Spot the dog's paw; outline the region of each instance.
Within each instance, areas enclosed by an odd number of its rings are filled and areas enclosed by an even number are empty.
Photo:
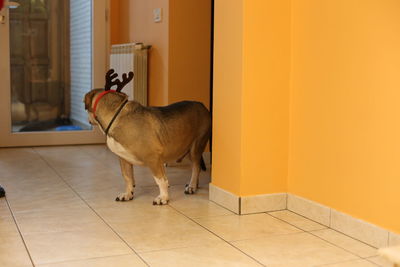
[[[163,205],[168,204],[168,198],[159,196],[157,197],[153,200],[153,205]]]
[[[189,185],[185,185],[185,189],[184,193],[187,194],[194,194],[196,192],[196,188],[190,187]]]
[[[131,193],[122,193],[117,196],[115,200],[118,201],[128,201],[133,199],[133,192],[129,192]]]

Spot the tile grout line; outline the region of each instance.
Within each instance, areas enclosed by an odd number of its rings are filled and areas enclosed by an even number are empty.
[[[359,259],[355,259],[357,260],[352,259],[354,260],[340,261],[342,262],[333,263],[334,265],[344,263],[349,263],[351,262],[361,260]],[[333,264],[331,263],[326,264],[318,265],[317,265],[313,267],[318,267],[329,266]],[[362,258],[360,259],[368,262],[370,262],[364,258]],[[374,263],[371,263],[377,266],[380,266]]]
[[[330,227],[331,226],[327,226],[320,223],[311,219],[296,212],[291,210],[287,210],[299,216],[316,223],[321,225],[325,227],[325,229],[331,229],[329,230],[331,230],[339,233],[346,236],[347,237],[357,241],[372,248],[377,249],[377,248],[363,241],[349,235],[345,233]],[[311,230],[314,231],[324,230],[324,229],[321,229],[317,230]],[[312,232],[310,231],[305,231],[308,232]],[[272,214],[271,216],[273,216]]]
[[[357,237],[346,233],[339,229],[334,228],[332,223],[333,219],[333,215],[335,212],[340,214],[341,216],[345,216],[354,221],[354,223],[366,225],[373,228],[386,232],[388,235],[387,242],[387,246],[389,242],[389,238],[391,231],[380,226],[374,224],[370,222],[363,219],[358,218],[344,212],[339,211],[332,207],[324,205],[318,202],[296,195],[292,195],[300,199],[305,200],[305,201],[314,206],[319,206],[323,208],[327,208],[329,211],[329,225],[327,225],[329,228],[345,235],[351,238],[373,247],[378,248],[374,245],[381,242],[375,240],[379,239],[377,238],[374,239],[375,242],[366,243],[368,242],[366,241],[361,240]],[[295,213],[308,219],[313,220],[306,216],[299,212],[302,212],[300,211],[296,211],[289,209],[287,209]],[[304,214],[306,213],[305,211]]]
[[[388,233],[387,241],[387,245],[385,246],[390,246],[390,233],[389,231],[388,231],[387,235]]]
[[[121,254],[119,255],[114,255],[99,257],[93,257],[89,258],[79,259],[63,260],[54,262],[50,262],[39,264],[41,265],[45,266],[44,267],[51,264],[56,264],[68,263],[72,263],[76,262],[92,260],[101,259],[117,257],[124,256],[129,256],[133,254]]]
[[[277,210],[280,211],[288,211],[295,214],[296,215],[312,222],[322,226],[325,228],[327,228],[332,229],[332,228],[314,220],[300,214],[294,211],[288,209],[285,209],[281,210]],[[276,211],[267,211],[269,212],[265,212],[272,216],[276,218],[280,218],[273,215],[268,213],[274,212]],[[302,230],[305,231],[307,230]],[[320,230],[322,230],[321,228]],[[313,231],[315,231],[314,229]]]
[[[308,233],[313,236],[328,243],[353,255],[357,257],[357,259],[352,259],[355,260],[366,259],[359,256],[346,249],[339,246],[314,234],[309,231],[305,231],[302,229],[290,223],[272,215],[267,212],[259,212],[262,213],[266,213],[271,216],[275,218],[291,225],[300,230],[304,233]],[[227,243],[241,252],[247,256],[251,258],[260,264],[264,266],[264,265],[254,258],[241,250],[232,244],[221,237],[200,224],[191,218],[187,216],[182,212],[176,208],[170,205],[168,205],[182,215],[195,223],[201,227],[219,238],[226,243]],[[75,192],[75,191],[68,183],[64,181],[94,212],[115,232],[110,225],[101,218],[84,199],[81,198],[79,194]],[[239,197],[239,217],[240,215],[240,210],[241,206],[240,204],[241,200]],[[286,193],[286,206],[288,206],[288,196]],[[306,217],[299,214],[298,215],[304,218],[308,219],[310,219]],[[91,154],[86,151],[84,151],[84,153],[89,155]],[[64,180],[60,175],[56,172],[60,177],[63,181]],[[325,227],[328,229],[335,230],[329,227]],[[348,236],[348,237],[358,241],[360,240],[358,240]],[[331,208],[330,210],[330,218],[331,216]],[[222,207],[226,209],[225,207],[221,206]],[[298,213],[293,212],[296,214]],[[225,215],[220,215],[223,216]],[[117,233],[116,234],[119,236]],[[121,237],[120,238],[123,240]],[[130,247],[128,244],[127,245]]]
[[[92,206],[90,206],[88,202],[68,183],[46,159],[44,159],[44,157],[33,148],[33,149],[37,155],[38,154],[41,159],[49,166],[64,183],[81,199],[97,216],[119,237],[119,239],[122,241],[142,260],[147,266],[150,266],[128,243],[112,228],[110,224],[101,217],[95,210]]]
[[[168,205],[172,208],[185,217],[207,231],[220,239],[229,245],[245,255],[252,259],[256,262],[260,264],[262,266],[266,266],[266,265],[262,263],[253,257],[246,253],[240,249],[238,248],[234,245],[223,238],[210,230],[199,223],[193,219],[189,217],[174,207]]]
[[[378,255],[375,256],[364,258],[363,259],[369,262],[370,263],[371,263],[377,266],[383,267],[383,266],[379,264],[372,261],[371,262],[371,258],[379,256],[378,257],[380,256]]]
[[[31,262],[33,267],[35,267],[34,261],[33,260],[26,243],[19,226],[15,217],[14,212],[13,212],[9,203],[7,197],[5,197],[6,202],[11,214],[13,218],[13,220],[15,224],[21,238],[24,246]]]
[[[286,198],[285,209],[288,210],[288,207],[289,203],[288,205],[289,199],[289,193],[286,193]]]
[[[359,259],[364,259],[364,258],[342,247],[330,241],[326,240],[322,238],[317,235],[313,234],[312,231],[306,231],[291,223],[279,218],[272,215],[269,215],[277,219],[290,225],[302,231],[304,232],[302,233],[307,233],[317,238],[330,244],[351,254],[355,256]],[[333,230],[332,228],[326,228],[326,229],[330,229]],[[332,264],[336,264],[334,263],[329,263]],[[321,230],[325,230],[323,229],[319,229]],[[315,230],[315,231],[319,231],[319,230]]]

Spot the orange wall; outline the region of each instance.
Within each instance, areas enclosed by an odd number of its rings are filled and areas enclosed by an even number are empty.
[[[144,0],[124,0],[128,3],[124,5],[129,11],[128,19],[129,17],[129,42],[141,42],[152,45],[149,60],[149,101],[148,99],[150,105],[164,105],[168,104],[168,85],[169,41],[168,37],[169,31],[169,6],[168,1],[162,0],[142,1]],[[153,9],[162,7],[163,17],[162,22],[156,24],[153,20]]]
[[[288,144],[289,114],[289,85],[290,63],[290,0],[271,1],[261,0],[244,1],[244,24],[243,47],[244,51],[243,68],[242,129],[242,168],[241,196],[283,192],[287,192]]]
[[[331,1],[309,0],[293,0],[293,72],[292,81],[289,177],[289,192],[305,197],[369,222],[400,233],[400,200],[399,196],[400,182],[400,48],[400,2],[396,0],[369,0],[357,1],[339,0]]]
[[[110,3],[109,20],[110,18],[110,43],[114,44],[129,43],[129,18],[130,20],[129,13],[129,6],[130,0],[111,0]]]
[[[287,186],[289,109],[290,40],[290,0],[276,1],[255,0],[251,1],[235,0],[218,0],[215,7],[215,54],[214,75],[213,160],[212,183],[217,186],[240,196],[286,192]]]
[[[240,195],[241,164],[242,112],[242,76],[243,46],[242,41],[243,37],[242,33],[243,29],[242,21],[243,15],[243,9],[242,0],[216,0],[215,5],[214,42],[214,76],[213,99],[213,155],[212,184],[238,195]]]
[[[111,45],[116,44],[122,43],[121,39],[120,41],[121,32],[119,26],[120,28],[120,15],[119,17],[120,11],[120,0],[112,0],[114,1],[110,1],[110,16],[109,14],[110,20],[110,41]]]
[[[211,30],[211,0],[192,0],[188,1],[176,0],[169,0],[170,19],[169,24],[169,85],[168,102],[171,103],[184,100],[196,100],[202,102],[208,107],[210,102],[210,62]]]
[[[111,44],[135,42],[141,42],[152,45],[150,52],[149,61],[148,101],[150,105],[164,105],[168,104],[168,67],[169,41],[168,37],[169,27],[169,6],[168,1],[162,0],[142,1],[144,0],[112,0],[110,3],[110,12]],[[153,21],[153,8],[163,8],[163,20],[160,24]]]
[[[213,149],[212,184],[240,196],[282,192],[286,191],[318,202],[393,231],[400,233],[400,215],[394,212],[400,209],[399,187],[400,127],[399,120],[400,78],[400,2],[396,0],[338,0],[334,1],[304,0],[271,1],[263,0],[216,0],[215,5],[215,35]],[[170,69],[183,69],[182,59],[177,56],[177,66],[170,66],[170,57],[175,55],[170,48],[180,47],[179,39],[184,37],[184,28],[172,30],[168,27],[160,32],[168,38],[176,38],[177,44],[170,40],[162,45],[160,56],[161,63],[155,63],[161,72]],[[136,1],[136,17],[132,5],[129,26],[137,28],[129,31],[131,42],[135,32],[140,32],[142,41],[151,25],[143,11],[148,7],[148,1]],[[151,103],[164,103],[180,97],[181,93],[160,89],[161,93],[152,96]],[[187,87],[182,81],[170,81],[167,74],[158,81],[163,86]],[[181,25],[171,18],[172,25]],[[180,15],[179,8],[171,13]]]
[[[210,64],[211,0],[195,0],[187,1],[169,0],[154,0],[150,1],[136,0],[112,0],[110,8],[111,18],[111,43],[143,42],[152,45],[150,52],[149,73],[149,105],[165,105],[182,100],[193,100],[202,101],[208,108],[210,100]],[[153,18],[153,12],[154,8],[162,8],[163,18],[162,23],[154,23]]]

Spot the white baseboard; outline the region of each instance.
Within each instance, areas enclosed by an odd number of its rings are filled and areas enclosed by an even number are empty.
[[[385,247],[395,243],[400,242],[399,236],[383,228],[359,219],[355,218],[352,216],[315,202],[292,194],[288,194],[288,209],[305,217],[318,222],[331,228],[370,245],[377,248]]]
[[[269,211],[273,211],[282,210],[286,209],[287,203],[287,193],[276,193],[274,194],[267,194],[241,197],[240,205],[241,204],[240,208],[241,214],[246,214],[259,213]]]
[[[383,228],[359,219],[355,218],[350,215],[343,213],[321,204],[289,193],[282,193],[239,197],[210,183],[210,200],[232,211],[237,214],[246,214],[266,212],[277,210],[287,209],[312,220],[338,231],[372,246],[378,248],[390,246],[400,245],[400,234],[394,233]]]
[[[331,220],[331,228],[338,231],[378,248],[384,247],[389,245],[389,232],[384,229],[346,214],[332,209]]]
[[[330,223],[331,209],[318,203],[298,196],[288,193],[287,209],[308,218],[321,224],[330,227]]]
[[[240,214],[240,197],[237,196],[233,194],[210,183],[209,186],[209,199],[214,202],[220,205],[237,214]]]
[[[269,211],[273,211],[286,209],[287,194],[285,193],[270,194],[240,197],[218,187],[210,183],[209,199],[214,202],[238,214],[246,214],[259,213]]]
[[[400,246],[400,234],[396,234],[391,232],[389,234],[389,246]]]

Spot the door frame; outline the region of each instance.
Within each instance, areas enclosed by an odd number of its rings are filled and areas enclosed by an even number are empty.
[[[89,144],[104,143],[106,139],[96,125],[92,130],[66,131],[21,132],[12,133],[11,122],[11,92],[10,83],[9,28],[9,10],[4,7],[0,14],[6,16],[6,20],[5,24],[0,24],[0,36],[7,36],[6,41],[2,40],[0,43],[0,147],[38,146],[55,145]],[[104,85],[104,78],[109,62],[109,21],[108,16],[109,4],[109,0],[92,0],[92,8],[93,12],[92,21],[92,38],[93,42],[92,63],[92,84],[93,88],[102,88]]]

